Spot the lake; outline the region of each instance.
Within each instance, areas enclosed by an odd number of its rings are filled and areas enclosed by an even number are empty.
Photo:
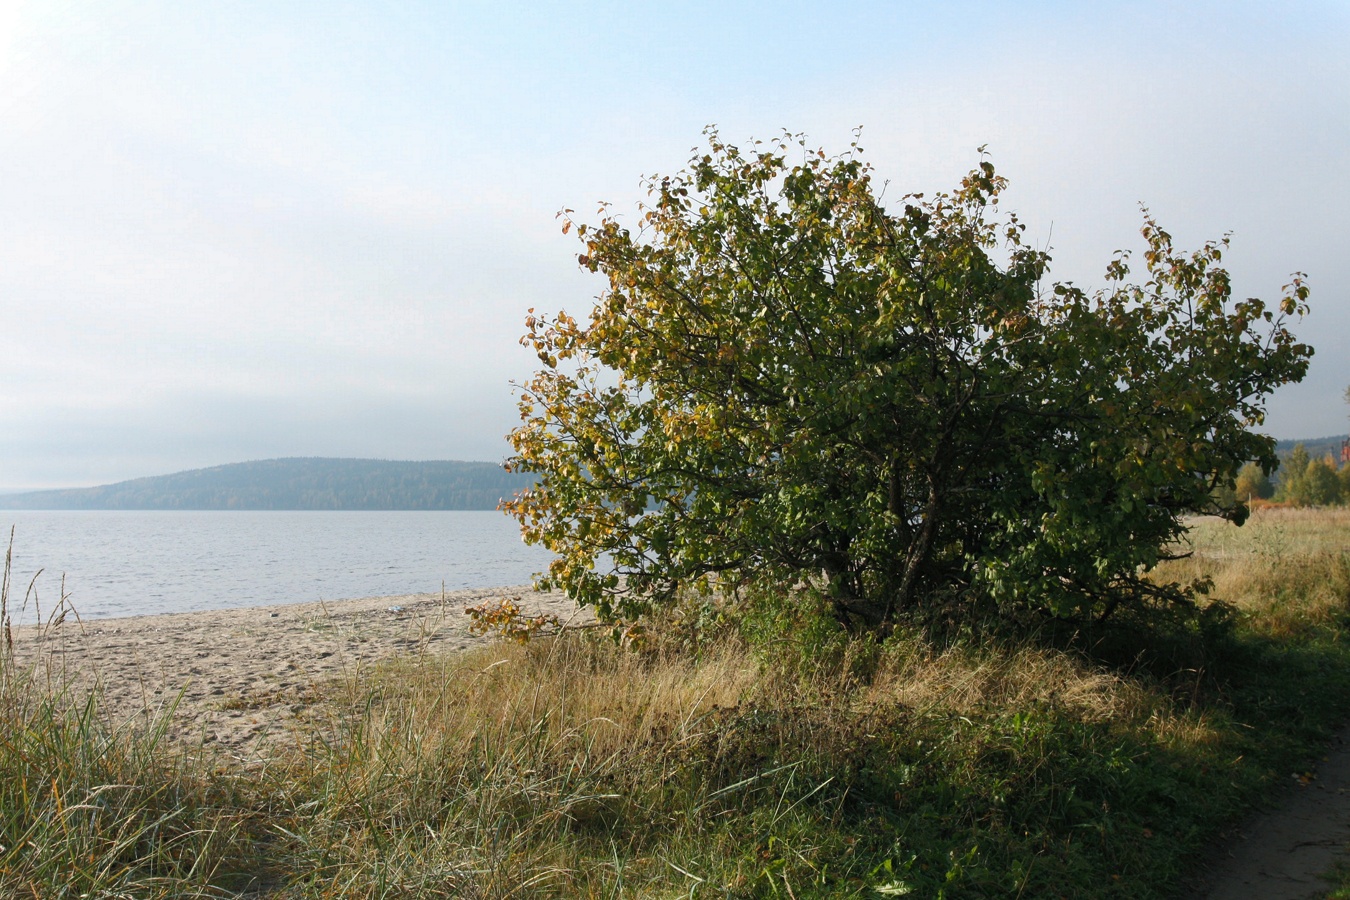
[[[517,522],[497,511],[12,511],[0,513],[5,540],[14,526],[10,611],[16,623],[29,583],[41,569],[36,585],[37,604],[45,618],[58,600],[64,574],[66,594],[81,617],[87,619],[415,593],[526,584],[547,566],[551,554],[521,542]],[[23,621],[33,621],[31,595]]]

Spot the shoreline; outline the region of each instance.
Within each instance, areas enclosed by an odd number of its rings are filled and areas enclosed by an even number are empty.
[[[82,700],[96,684],[100,689],[99,716],[115,728],[152,721],[159,715],[168,715],[167,738],[212,747],[242,758],[257,757],[267,742],[296,732],[322,684],[390,658],[465,649],[486,644],[490,638],[470,634],[465,607],[500,598],[520,598],[524,610],[572,617],[577,607],[560,592],[538,593],[528,586],[501,587],[172,613],[78,621],[73,615],[57,626],[15,625],[12,629],[14,661],[21,668],[33,668],[37,680],[56,688],[67,687],[73,700]]]

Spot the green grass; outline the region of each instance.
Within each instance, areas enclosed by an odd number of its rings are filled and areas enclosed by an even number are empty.
[[[1325,875],[1330,891],[1326,894],[1327,900],[1350,900],[1350,864],[1341,863],[1330,872]]]
[[[1285,511],[1240,530],[1197,524],[1193,559],[1171,564],[1159,577],[1214,576],[1215,594],[1236,609],[1229,626],[1164,633],[1109,631],[1088,642],[968,639],[937,647],[910,633],[879,648],[855,643],[811,666],[751,651],[730,633],[694,652],[657,641],[639,654],[585,634],[404,662],[326,691],[325,728],[253,766],[167,743],[159,730],[111,731],[91,701],[43,691],[36,673],[0,666],[0,893],[8,897],[787,897],[1172,897],[1205,842],[1290,772],[1306,764],[1350,710],[1350,560],[1342,544],[1350,519]]]

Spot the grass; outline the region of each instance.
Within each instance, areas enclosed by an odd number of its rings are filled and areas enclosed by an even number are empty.
[[[1159,577],[1213,576],[1215,593],[1235,610],[1226,627],[1151,634],[1119,629],[1079,641],[963,639],[936,646],[911,633],[879,647],[855,642],[813,664],[754,652],[729,634],[694,651],[659,641],[638,653],[585,634],[391,664],[322,693],[324,726],[251,766],[165,741],[161,727],[119,731],[101,719],[96,701],[51,689],[41,673],[0,658],[0,850],[0,895],[18,897],[785,897],[1173,897],[1205,843],[1291,771],[1300,770],[1350,711],[1350,560],[1346,514],[1271,510],[1239,530],[1198,521],[1193,558],[1169,564]]]

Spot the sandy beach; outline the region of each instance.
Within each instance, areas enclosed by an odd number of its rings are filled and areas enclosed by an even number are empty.
[[[13,628],[14,658],[19,665],[36,665],[40,677],[67,684],[78,698],[96,683],[102,685],[100,714],[115,727],[143,722],[173,706],[168,732],[171,738],[204,743],[245,759],[265,752],[268,741],[291,736],[322,686],[390,657],[464,649],[489,640],[470,633],[465,607],[500,598],[519,598],[525,611],[553,613],[565,619],[575,614],[575,607],[562,593],[537,593],[528,587],[495,588],[157,615],[79,622],[73,617],[43,633],[32,627]]]

